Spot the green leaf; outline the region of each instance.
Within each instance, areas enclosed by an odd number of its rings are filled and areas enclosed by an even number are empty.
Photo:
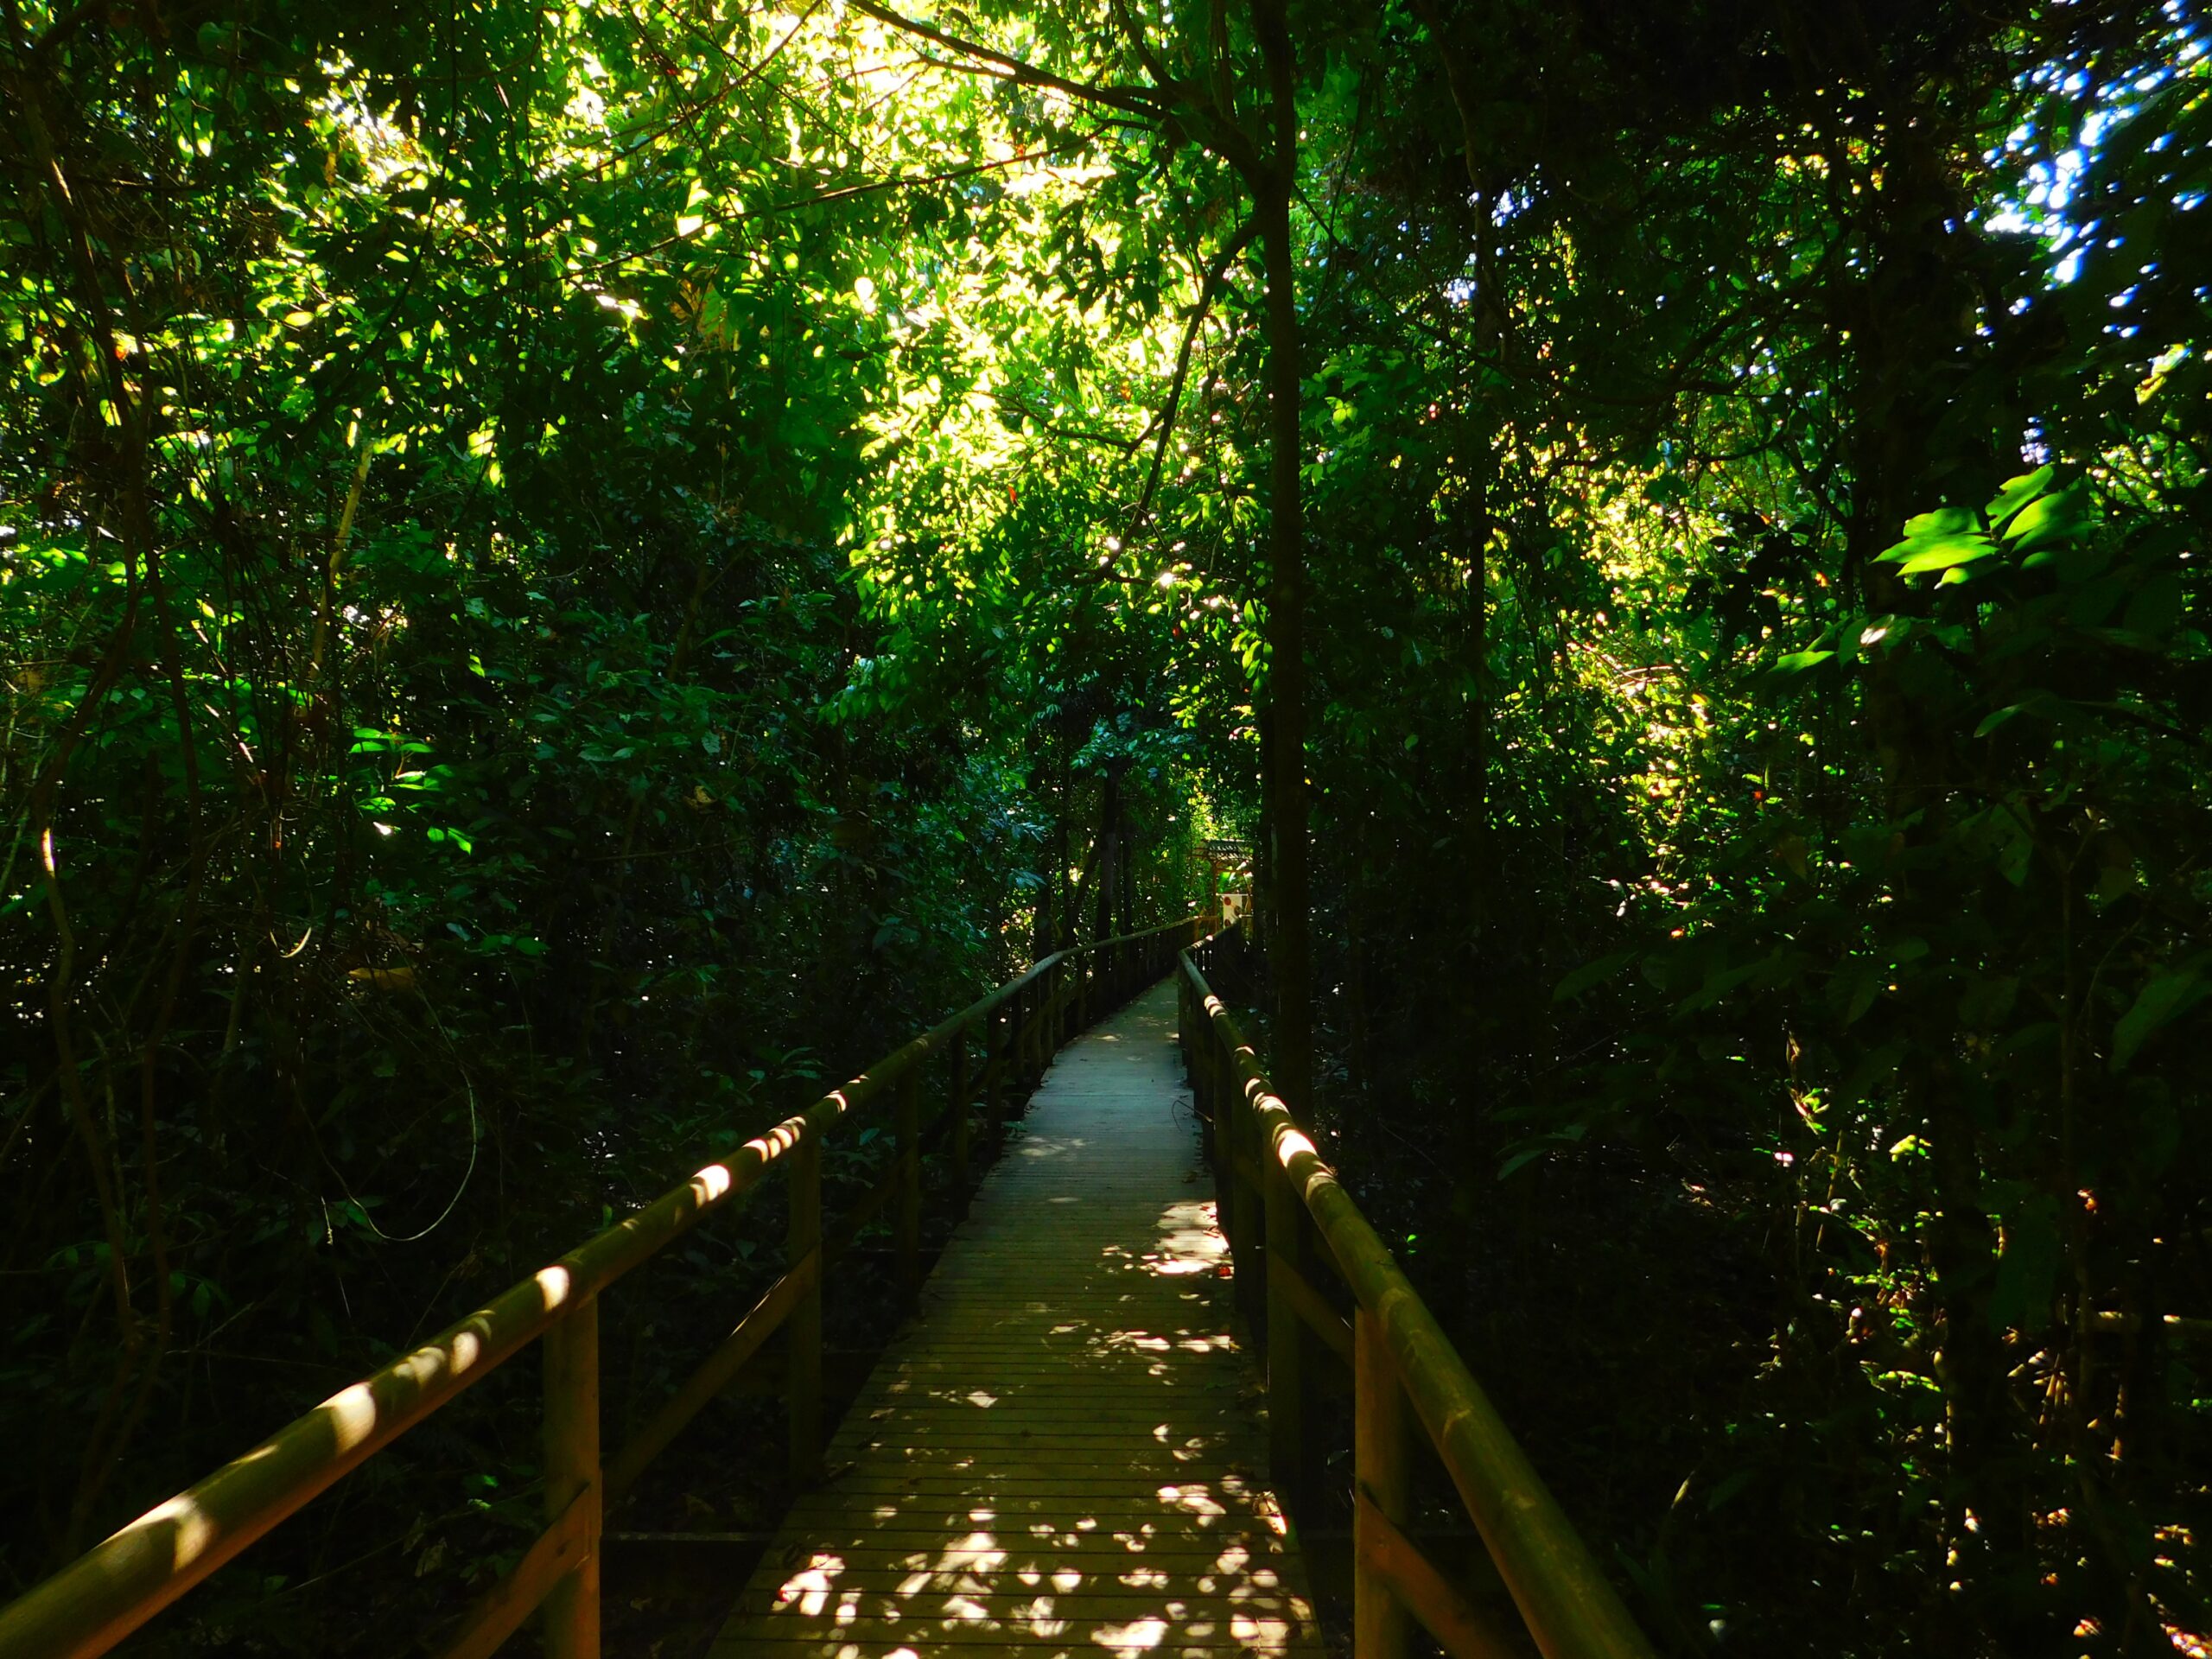
[[[2053,467],[2047,464],[2032,473],[2007,480],[1984,509],[1985,518],[1994,529],[2039,495],[2049,485],[2055,471]]]
[[[2170,570],[2155,573],[2139,588],[2127,603],[2121,625],[2127,632],[2160,639],[2171,630],[2180,616],[2184,599],[2179,574]]]
[[[1677,1005],[1673,1017],[1681,1018],[1718,1005],[1726,996],[1760,971],[1768,963],[1761,960],[1722,971],[1709,974],[1700,988]]]
[[[2000,976],[1971,983],[1960,997],[1959,1017],[1962,1026],[1982,1030],[1999,1025],[2009,1016],[2017,1000],[2020,982],[2018,977]]]
[[[1832,658],[1837,653],[1833,650],[1812,650],[1789,653],[1777,659],[1774,666],[1777,673],[1794,673],[1807,671]]]
[[[2017,887],[2024,885],[2031,864],[2035,849],[2033,836],[2023,809],[2005,803],[1990,808],[1985,821],[1987,833],[2001,873],[2011,885]]]
[[[1978,531],[1904,543],[1904,556],[1898,573],[1907,576],[1935,570],[1946,570],[1991,556],[1997,550],[1986,536]]]
[[[2005,539],[2014,543],[2022,550],[2036,550],[2072,538],[2088,521],[2088,497],[2077,485],[2052,495],[2041,496],[2024,507],[2004,531]]]
[[[1708,1513],[1718,1510],[1748,1488],[1758,1477],[1759,1471],[1755,1468],[1745,1468],[1735,1471],[1718,1483],[1707,1497],[1707,1507]]]
[[[1881,964],[1862,959],[1847,963],[1831,981],[1826,995],[1830,1006],[1839,1013],[1846,1027],[1852,1026],[1867,1013],[1879,992],[1885,977]]]
[[[1585,964],[1565,976],[1557,985],[1553,995],[1554,1002],[1569,1000],[1593,987],[1611,978],[1636,960],[1641,953],[1635,950],[1613,954]]]
[[[2144,986],[2129,1009],[2115,1024],[2108,1070],[2116,1074],[2125,1069],[2147,1039],[2200,1001],[2211,989],[2196,971],[2187,969],[2158,974]]]
[[[2031,698],[1993,712],[1978,723],[1972,734],[1976,740],[1986,736],[2019,714],[2029,710],[2037,699]]]
[[[1916,516],[1907,520],[1904,528],[1908,540],[1928,538],[1974,530],[1978,527],[1974,514],[1967,509],[1956,507],[1944,507]]]

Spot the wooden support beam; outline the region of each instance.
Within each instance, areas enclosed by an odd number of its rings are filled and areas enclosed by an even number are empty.
[[[1303,1333],[1293,1284],[1303,1284],[1295,1270],[1300,1259],[1303,1213],[1300,1199],[1285,1173],[1275,1168],[1262,1193],[1266,1236],[1266,1351],[1271,1467],[1277,1492],[1296,1515],[1310,1496],[1310,1445],[1306,1435]]]
[[[559,1525],[573,1506],[580,1510],[581,1554],[575,1564],[559,1577],[544,1598],[543,1641],[548,1659],[599,1659],[601,1649],[601,1581],[599,1547],[603,1485],[600,1460],[600,1391],[598,1303],[594,1296],[572,1306],[543,1338],[544,1404],[543,1441],[546,1516],[550,1524]]]
[[[769,1289],[645,1427],[637,1432],[607,1465],[606,1482],[608,1503],[619,1502],[650,1464],[709,1402],[728,1388],[767,1339],[807,1298],[817,1296],[823,1254],[817,1245]]]
[[[1405,1402],[1374,1316],[1360,1309],[1354,1319],[1354,1482],[1358,1499],[1354,1513],[1352,1659],[1404,1659],[1408,1637],[1407,1609],[1389,1580],[1376,1566],[1377,1518],[1401,1529],[1409,1514],[1409,1443]]]
[[[817,1269],[807,1274],[785,1320],[789,1328],[787,1363],[788,1460],[791,1484],[802,1489],[819,1480],[823,1446],[821,1372],[823,1331],[822,1211],[821,1163],[818,1143],[809,1141],[791,1160],[786,1244],[788,1279],[793,1279],[813,1262]]]
[[[517,1564],[473,1605],[441,1656],[441,1659],[488,1659],[537,1609],[555,1586],[580,1566],[592,1539],[589,1529],[596,1494],[580,1492],[563,1515],[536,1540]]]
[[[1355,1496],[1355,1548],[1360,1555],[1357,1570],[1372,1575],[1434,1637],[1451,1659],[1524,1659],[1524,1649],[1499,1635],[1488,1619],[1456,1588],[1363,1491]],[[1354,1659],[1362,1659],[1356,1644]]]
[[[1321,1294],[1297,1268],[1277,1259],[1269,1270],[1271,1277],[1281,1274],[1288,1300],[1302,1322],[1348,1367],[1355,1364],[1353,1326]]]
[[[920,1275],[921,1171],[918,1075],[912,1072],[901,1081],[895,1098],[898,1190],[894,1222],[899,1287],[902,1300],[909,1301],[918,1293]]]
[[[1243,1183],[1238,1198],[1243,1226],[1247,1271],[1240,1278],[1247,1320],[1255,1327],[1265,1319],[1267,1300],[1265,1195],[1267,1189],[1261,1128],[1249,1102],[1237,1087],[1234,1072],[1224,1065],[1224,1086],[1231,1095],[1230,1109],[1237,1126],[1237,1140],[1234,1160]]]

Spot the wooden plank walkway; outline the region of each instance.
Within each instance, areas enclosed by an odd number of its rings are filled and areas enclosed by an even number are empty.
[[[1235,1654],[1319,1657],[1321,1649],[1300,1565],[1258,1472],[1264,1465],[1263,1394],[1230,1333],[1227,1261],[1175,1048],[1173,982],[1158,986],[1062,1051],[925,1290],[919,1312],[887,1352],[829,1449],[825,1485],[799,1499],[711,1651],[716,1659],[982,1659],[993,1649],[1020,1649],[1026,1659]]]

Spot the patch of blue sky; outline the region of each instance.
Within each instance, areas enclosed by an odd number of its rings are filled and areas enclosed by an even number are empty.
[[[2059,257],[2050,269],[2050,287],[2064,286],[2076,280],[2099,221],[2070,216],[2083,177],[2109,135],[2139,113],[2140,98],[2155,92],[2205,54],[2206,41],[2193,32],[2177,43],[2172,62],[2101,87],[2094,95],[2097,106],[2083,117],[2075,143],[2046,160],[2030,162],[2019,176],[2026,188],[1998,198],[1982,223],[1996,234],[2037,236]],[[2038,135],[2031,123],[2018,128],[1986,159],[1996,167],[2038,147]],[[2087,72],[2076,68],[2058,79],[2050,69],[2031,78],[2076,98],[2090,88]],[[2184,21],[2177,0],[2169,0],[2164,10],[2178,24]],[[2147,148],[2157,150],[2171,144],[2172,134],[2159,135]],[[2187,209],[2196,203],[2184,199],[2176,204]],[[2113,300],[2115,307],[2127,303],[2125,296]]]

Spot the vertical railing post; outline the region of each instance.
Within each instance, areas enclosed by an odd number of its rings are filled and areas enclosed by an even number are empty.
[[[812,1255],[811,1278],[785,1320],[787,1345],[786,1387],[789,1430],[789,1466],[792,1485],[804,1489],[819,1479],[822,1448],[823,1271],[820,1255],[822,1222],[821,1160],[819,1138],[810,1131],[785,1154],[789,1185],[786,1256],[788,1271],[802,1270]]]
[[[573,1503],[586,1505],[584,1545],[581,1561],[559,1581],[544,1603],[543,1640],[548,1659],[599,1659],[601,1613],[601,1536],[602,1481],[600,1460],[600,1406],[597,1300],[592,1296],[567,1310],[543,1338],[543,1380],[544,1504],[548,1522],[560,1521]]]
[[[1408,1405],[1390,1358],[1379,1319],[1363,1307],[1355,1311],[1354,1415],[1353,1659],[1404,1659],[1409,1632],[1408,1615],[1386,1580],[1372,1566],[1376,1515],[1402,1530],[1409,1513]]]
[[[896,1086],[895,1125],[898,1170],[895,1224],[898,1287],[902,1298],[911,1299],[918,1289],[921,1197],[919,1131],[919,1067],[909,1067]]]
[[[964,1024],[954,1034],[952,1041],[950,1109],[953,1115],[950,1128],[955,1189],[963,1205],[969,1178],[971,1090],[969,1082],[968,1032]]]
[[[1266,1235],[1266,1325],[1271,1460],[1277,1488],[1294,1509],[1306,1496],[1307,1448],[1305,1433],[1303,1343],[1300,1320],[1287,1276],[1300,1266],[1302,1203],[1263,1133],[1258,1136]]]
[[[1181,972],[1179,962],[1176,976],[1179,994],[1178,1034],[1192,1091],[1193,1109],[1202,1126],[1202,1154],[1216,1177],[1217,1222],[1225,1239],[1229,1236],[1228,1206],[1222,1200],[1220,1145],[1208,1074],[1200,1045],[1204,1036],[1197,1010],[1197,997],[1187,976]]]
[[[1214,1109],[1216,1131],[1226,1173],[1224,1191],[1226,1212],[1223,1226],[1230,1242],[1236,1277],[1234,1287],[1249,1313],[1249,1298],[1244,1294],[1247,1276],[1255,1267],[1249,1248],[1247,1206],[1240,1161],[1243,1139],[1240,1098],[1208,1015],[1202,1006],[1199,1019],[1206,1034],[1202,1052]]]
[[[1256,1326],[1265,1314],[1267,1303],[1265,1270],[1262,1173],[1267,1155],[1261,1136],[1257,1114],[1253,1110],[1234,1056],[1217,1042],[1216,1057],[1234,1129],[1234,1143],[1240,1150],[1236,1177],[1243,1260],[1236,1282],[1243,1294],[1247,1320]]]
[[[1001,1108],[1001,1090],[1004,1064],[1006,1006],[1001,1002],[987,1015],[983,1033],[984,1071],[983,1085],[986,1134],[992,1157],[996,1157],[1001,1149],[1002,1128]]]
[[[1216,1171],[1224,1169],[1229,1144],[1224,1138],[1224,1104],[1217,1071],[1211,1063],[1211,1034],[1200,998],[1194,988],[1190,993],[1193,1033],[1192,1063],[1196,1085],[1202,1093]],[[1224,1201],[1222,1225],[1225,1237],[1229,1234],[1229,1224]],[[1226,1194],[1225,1185],[1218,1189]]]
[[[1086,954],[1075,958],[1076,1009],[1076,1024],[1077,1030],[1088,1029],[1090,1020],[1092,966],[1090,956]]]

